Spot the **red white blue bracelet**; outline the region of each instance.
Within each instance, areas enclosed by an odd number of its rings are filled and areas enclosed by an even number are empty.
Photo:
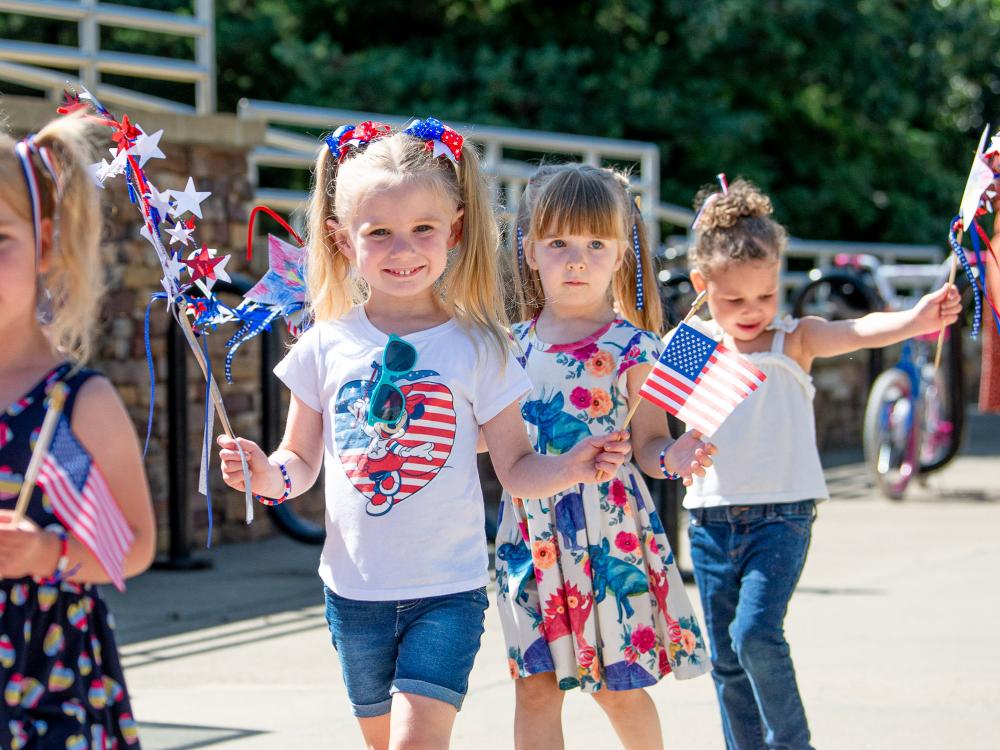
[[[291,490],[291,481],[285,465],[278,462],[278,467],[282,475],[284,483],[284,491],[281,497],[276,499],[267,498],[260,495],[254,494],[254,498],[259,502],[267,506],[272,506],[279,505],[286,501],[290,496]]]
[[[666,466],[666,454],[668,450],[674,443],[670,442],[664,446],[660,453],[659,460],[661,470],[665,478],[671,480],[676,480],[681,478],[680,475],[670,472]]]
[[[57,524],[53,524],[46,527],[44,531],[53,533],[58,537],[60,545],[59,550],[59,555],[55,569],[51,576],[37,578],[37,582],[42,585],[54,585],[58,584],[63,580],[69,560],[68,553],[68,537],[67,533],[63,527]]]

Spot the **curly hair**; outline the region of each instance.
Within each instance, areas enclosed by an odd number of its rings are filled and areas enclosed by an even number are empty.
[[[751,181],[740,179],[732,183],[725,194],[709,188],[703,188],[696,196],[695,207],[699,212],[695,225],[696,241],[690,255],[692,266],[707,277],[714,268],[733,262],[757,260],[779,260],[787,244],[787,231],[772,218],[773,208],[771,200]]]

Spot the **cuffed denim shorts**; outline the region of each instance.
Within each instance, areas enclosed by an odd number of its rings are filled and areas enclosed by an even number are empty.
[[[360,718],[377,717],[391,712],[391,695],[402,692],[424,696],[445,702],[460,710],[468,687],[468,681],[484,630],[484,620],[488,602],[485,588],[428,598],[394,601],[363,601],[344,598],[325,587],[326,615],[333,643],[340,659],[343,676],[354,715]]]

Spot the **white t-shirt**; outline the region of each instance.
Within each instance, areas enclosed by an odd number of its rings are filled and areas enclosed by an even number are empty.
[[[531,383],[512,352],[505,365],[486,337],[466,330],[454,321],[402,337],[418,351],[413,371],[393,381],[405,395],[407,416],[393,434],[367,424],[367,390],[376,368],[380,366],[388,336],[373,326],[360,305],[336,321],[319,322],[304,333],[273,371],[303,403],[323,415],[325,457],[326,537],[318,572],[329,589],[346,598],[374,601],[409,599],[449,594],[484,586],[488,581],[488,559],[484,530],[485,514],[475,455],[480,426],[531,390]]]

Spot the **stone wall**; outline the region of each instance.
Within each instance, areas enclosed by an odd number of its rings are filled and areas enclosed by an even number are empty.
[[[168,158],[146,163],[147,175],[159,189],[182,189],[190,175],[199,190],[213,193],[202,205],[203,218],[197,221],[196,238],[232,256],[227,270],[257,278],[267,269],[266,241],[257,239],[253,264],[245,261],[246,223],[252,199],[246,157],[249,149],[263,142],[264,126],[227,116],[195,117],[129,112],[130,118],[150,133],[162,128],[164,132],[160,146]],[[129,202],[123,179],[117,178],[103,191],[105,254],[109,286],[95,357],[90,365],[108,374],[131,414],[141,439],[145,436],[149,398],[149,384],[144,342],[144,313],[151,294],[160,290],[160,267],[154,251],[139,234],[141,223],[137,208]],[[167,336],[170,319],[160,301],[151,314],[151,348],[156,370],[155,414],[146,465],[159,531],[159,546],[162,552],[168,543],[167,504]],[[223,346],[232,326],[208,337],[214,371],[217,375],[235,432],[256,441],[260,436],[259,340],[245,345],[235,358],[233,386],[223,382]],[[189,434],[185,437],[188,457],[188,484],[192,495],[194,547],[203,546],[207,539],[207,512],[203,496],[197,494],[199,459],[204,418],[204,380],[193,356],[188,357],[187,395]],[[257,507],[257,519],[251,527],[244,524],[244,497],[222,484],[214,446],[211,478],[215,543],[271,535],[272,527],[262,506]],[[2,103],[9,129],[17,136],[37,129],[55,115],[55,104],[27,97],[7,97]],[[102,150],[111,146],[110,129],[97,129]],[[263,231],[274,225],[262,220]]]

